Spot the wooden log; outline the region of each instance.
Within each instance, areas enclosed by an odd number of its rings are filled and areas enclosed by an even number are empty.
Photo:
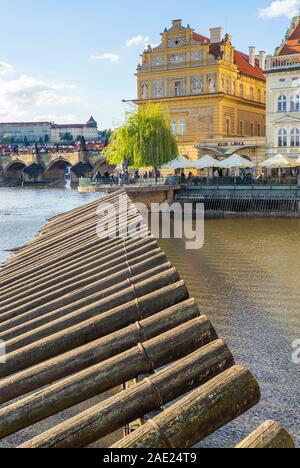
[[[50,287],[48,281],[39,283],[38,293],[34,287],[32,291],[29,287],[18,294],[17,297],[8,301],[8,295],[1,305],[2,314],[1,315],[1,322],[5,321],[6,313],[8,316],[10,311],[19,310],[19,315],[38,306],[40,303],[49,302],[62,297],[74,291],[79,290],[97,283],[101,280],[104,282],[109,280],[110,271],[112,271],[113,267],[118,267],[116,271],[125,270],[130,271],[130,264],[137,264],[143,262],[151,262],[151,256],[157,258],[159,256],[166,262],[166,257],[161,255],[162,251],[158,248],[156,243],[147,245],[139,244],[135,250],[128,253],[124,249],[116,254],[116,258],[102,259],[101,255],[91,264],[85,261],[85,266],[80,266],[80,272],[77,276],[77,268],[73,268],[73,277],[71,271],[68,271],[65,281],[61,275],[57,280],[56,284],[50,280]]]
[[[137,321],[147,318],[172,306],[188,299],[189,295],[184,282],[181,281],[158,290],[139,299],[136,299],[91,319],[85,321],[67,329],[38,341],[25,347],[8,354],[6,357],[6,363],[0,366],[0,378],[6,377],[12,374],[30,367],[44,360],[49,359],[80,346],[117,331]]]
[[[165,333],[114,357],[106,361],[102,362],[51,385],[0,410],[0,438],[3,438],[48,417],[68,408],[114,388],[143,374],[151,372],[158,367],[164,366],[183,357],[199,348],[199,344],[207,330],[207,323],[203,329],[203,320],[198,318]],[[225,358],[228,365],[232,365],[233,358],[223,342],[218,342],[217,354]]]
[[[184,302],[178,304],[162,312],[127,327],[105,337],[84,345],[72,351],[61,355],[18,373],[0,381],[0,405],[42,387],[108,359],[127,350],[141,342],[142,343],[200,316],[199,309],[193,298]],[[215,331],[207,320],[205,316],[201,316],[201,320],[203,324],[203,336],[199,346],[203,346],[217,339],[217,335]]]
[[[70,228],[60,229],[60,231],[54,235],[50,236],[50,239],[40,238],[25,249],[20,251],[15,257],[15,261],[22,259],[22,261],[42,252],[51,251],[59,242],[64,244],[68,241],[65,239],[71,239],[85,233],[88,228],[95,228],[100,220],[100,216],[95,213],[95,215],[85,222],[78,225],[78,224]],[[122,211],[112,213],[111,219],[119,221],[119,224],[128,225],[130,220],[139,218],[142,219],[140,215],[134,206],[127,206],[123,213]],[[106,240],[107,236],[105,232],[103,239]]]
[[[54,302],[57,307],[53,307],[53,303],[34,309],[34,312],[28,314],[43,315],[44,324],[39,327],[40,318],[36,319],[30,323],[23,322],[27,328],[27,332],[10,340],[6,341],[6,352],[9,353],[43,338],[66,329],[77,324],[105,313],[112,309],[144,296],[166,286],[178,282],[179,276],[175,269],[169,268],[170,264],[164,264],[147,271],[143,274],[119,283],[117,287],[115,284],[101,291],[101,287],[97,284],[96,292],[91,289],[82,288],[76,295],[71,294],[69,299],[78,299],[74,302],[71,300],[65,301],[64,298]],[[9,329],[13,333],[15,329]],[[78,298],[83,296],[83,300]],[[24,314],[20,317],[24,319]]]
[[[68,297],[63,297],[63,290],[57,301],[52,296],[48,297],[43,296],[38,300],[29,303],[9,311],[3,312],[0,316],[0,325],[19,316],[20,320],[19,323],[27,322],[27,317],[33,318],[35,316],[45,313],[50,312],[63,305],[64,301],[68,301]],[[103,265],[103,272],[99,282],[107,280],[107,270],[108,270],[116,266],[127,265],[127,262],[131,259],[131,255],[124,254],[123,257],[117,260],[111,260]],[[137,257],[142,256],[147,253],[152,253],[156,255],[158,251],[149,246],[139,248],[134,252],[133,257]],[[85,299],[89,301],[93,294],[92,292],[86,295]],[[73,297],[69,300],[75,304],[79,300]],[[79,291],[84,289],[77,286],[77,294],[81,295]],[[25,320],[21,319],[25,316]],[[94,301],[96,298],[93,298]]]
[[[99,404],[22,445],[21,448],[60,448],[83,447],[109,434],[153,410],[177,398],[184,393],[206,382],[217,375],[230,365],[232,358],[226,347],[218,341],[211,344],[180,360],[134,386]]]
[[[72,248],[78,248],[78,243],[83,247],[84,240],[84,236],[88,237],[90,242],[97,240],[97,245],[102,246],[106,245],[106,243],[116,240],[108,235],[107,235],[105,239],[100,239],[98,234],[94,232],[97,226],[95,222],[88,228],[86,227],[83,233],[77,233],[75,238],[69,238],[67,232],[64,233],[64,242],[55,244],[45,252],[42,250],[37,249],[37,253],[34,258],[22,259],[16,263],[12,268],[4,268],[1,277],[3,281],[10,279],[17,275],[19,276],[30,268],[36,267],[46,263],[50,264],[56,259],[58,255],[61,255]],[[113,236],[115,234],[113,228],[110,229]],[[123,227],[127,227],[127,222],[124,222]],[[137,219],[136,215],[133,219]],[[142,230],[146,229],[143,226]],[[122,240],[127,239],[123,237]]]
[[[129,436],[115,445],[114,448],[126,448],[131,449],[150,448],[191,448],[217,430],[242,414],[259,402],[260,398],[260,390],[254,377],[246,370],[239,366],[234,366],[198,389],[169,408]]]
[[[124,240],[118,239],[118,243],[117,243],[110,239],[109,245],[94,247],[94,243],[91,243],[92,248],[92,252],[84,250],[81,241],[77,246],[75,251],[72,250],[70,255],[67,255],[65,251],[58,256],[56,256],[49,262],[40,264],[22,271],[19,275],[15,275],[0,289],[1,295],[12,293],[21,286],[24,287],[32,284],[36,281],[48,280],[61,277],[60,275],[71,273],[76,266],[83,267],[89,262],[89,258],[95,256],[95,262],[105,256],[109,256],[114,250],[116,254],[122,247],[124,253],[129,253],[139,245],[141,246],[147,243],[142,239],[136,239]],[[150,238],[146,241],[150,243]],[[81,252],[81,246],[83,249]]]
[[[273,421],[267,421],[236,447],[238,449],[294,449],[295,447],[294,441],[290,435],[280,424]]]
[[[26,282],[22,281],[17,289],[17,294],[14,286],[4,293],[1,293],[0,309],[12,302],[11,296],[14,292],[14,304],[21,303],[27,299],[27,297],[32,297],[36,291],[38,286],[39,293],[43,291],[50,291],[57,287],[59,281],[60,287],[67,286],[85,278],[87,282],[87,277],[102,274],[104,272],[102,260],[102,253],[96,253],[91,257],[90,261],[87,259],[82,260],[82,258],[74,262],[72,267],[68,266],[62,269],[59,269],[57,273],[46,275],[42,278],[40,277],[35,281],[29,281],[26,276]],[[123,246],[123,256],[115,256],[117,257],[121,266],[125,255],[127,258],[126,263],[131,264],[151,257],[152,252],[147,252],[132,259],[128,258],[126,250]],[[158,248],[153,251],[153,256],[160,255],[163,259],[161,263],[166,263],[167,261],[166,256],[162,253],[161,249]]]

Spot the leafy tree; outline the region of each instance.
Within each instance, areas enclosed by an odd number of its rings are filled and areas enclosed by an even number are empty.
[[[47,133],[44,137],[44,140],[45,144],[49,143],[50,138],[48,134]]]
[[[61,135],[60,139],[65,142],[72,142],[73,140],[73,135],[70,133],[68,132],[66,133],[62,135]]]
[[[113,132],[109,146],[104,150],[104,154],[110,163],[117,165],[122,163],[128,166],[133,166],[137,168],[144,167],[159,167],[178,157],[178,148],[176,138],[172,132],[168,115],[165,109],[159,104],[147,104],[146,106],[142,106],[136,111],[128,115],[125,124],[121,127]]]
[[[11,140],[10,136],[8,135],[4,135],[6,136],[3,136],[2,140],[3,144],[10,144]]]

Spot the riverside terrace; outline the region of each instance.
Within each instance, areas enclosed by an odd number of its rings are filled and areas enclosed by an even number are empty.
[[[260,180],[249,178],[234,178],[230,177],[210,178],[195,178],[183,181],[178,177],[169,177],[157,180],[136,180],[128,181],[125,185],[121,184],[133,201],[143,203],[148,206],[152,203],[161,203],[166,202],[170,204],[174,201],[185,203],[204,203],[207,214],[226,215],[267,216],[282,217],[280,216],[300,217],[300,176],[288,179],[272,179]],[[120,189],[120,182],[115,179],[102,179],[97,181],[90,179],[79,179],[79,191],[83,193],[97,192],[102,193],[111,193]]]

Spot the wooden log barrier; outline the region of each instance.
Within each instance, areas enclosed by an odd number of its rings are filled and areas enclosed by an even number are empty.
[[[85,296],[85,290],[79,291],[84,299],[79,301],[80,307],[77,306],[77,301],[73,302],[69,301],[66,305],[63,299],[56,301],[58,309],[48,315],[49,322],[37,328],[28,326],[29,332],[5,342],[6,352],[9,353],[49,336],[59,332],[87,320],[100,315],[124,304],[124,308],[128,302],[138,299],[159,289],[178,282],[179,276],[175,269],[167,269],[168,265],[162,265],[144,273],[147,279],[143,280],[143,274],[122,283],[120,282],[118,286],[114,285],[107,289],[90,295]],[[40,310],[41,315],[47,313],[49,309],[47,305],[33,311],[35,313]]]
[[[12,374],[30,367],[43,361],[105,336],[136,322],[138,320],[142,320],[188,299],[189,295],[184,282],[179,282],[158,290],[139,299],[136,299],[107,312],[97,317],[87,320],[68,329],[47,337],[23,348],[17,350],[11,353],[7,354],[5,364],[0,365],[0,378],[6,377]]]
[[[217,430],[242,414],[259,402],[260,398],[260,390],[254,377],[246,370],[239,366],[234,366],[196,390],[163,412],[126,438],[113,446],[116,448],[138,449],[143,448],[191,448]]]
[[[108,360],[95,365],[49,386],[0,410],[0,439],[7,436],[70,407],[110,390],[143,374],[152,372],[155,368],[164,366],[181,358],[198,349],[203,339],[203,332],[206,336],[208,324],[203,324],[202,318],[197,318],[191,321],[135,347]],[[223,342],[219,341],[216,347],[218,355],[225,359],[227,366],[233,365],[233,359],[229,351]]]
[[[295,447],[294,441],[290,435],[280,424],[273,421],[267,421],[236,447],[238,449],[294,449]]]
[[[171,401],[214,377],[227,367],[232,358],[226,346],[218,341],[203,348],[160,371],[155,375],[148,378],[136,385],[97,405],[69,420],[44,433],[21,446],[21,448],[72,448],[83,447],[104,437],[138,418],[142,417],[149,412]]]
[[[52,359],[41,363],[24,371],[12,375],[5,379],[0,380],[0,405],[32,391],[45,386],[74,373],[108,359],[127,350],[141,342],[142,343],[200,316],[199,308],[196,304],[194,299],[189,299],[149,318],[129,326],[105,337],[87,344],[67,353],[59,355]],[[207,320],[205,316],[201,316],[203,331],[202,340],[198,346],[203,346],[217,339],[217,335],[215,331]]]
[[[86,267],[90,263],[92,267],[100,264],[104,266],[102,260],[112,253],[119,253],[114,260],[117,262],[122,257],[122,253],[132,257],[134,251],[146,244],[151,242],[152,238],[142,239],[119,239],[117,244],[112,239],[109,246],[93,248],[93,253],[88,252],[86,253],[79,248],[66,259],[66,254],[64,250],[54,257],[53,261],[40,264],[35,268],[33,266],[19,276],[13,275],[13,278],[4,287],[0,289],[1,296],[5,294],[12,294],[21,287],[28,287],[36,281],[40,283],[51,280],[58,279],[65,274],[71,274],[76,267]]]

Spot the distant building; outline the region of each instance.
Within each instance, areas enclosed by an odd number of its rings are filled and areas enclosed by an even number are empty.
[[[178,137],[180,153],[188,155],[194,160],[201,152],[201,147],[206,154],[208,146],[215,155],[221,153],[224,142],[224,154],[230,148],[243,146],[242,153],[257,159],[256,147],[260,147],[260,152],[264,154],[265,120],[265,77],[263,71],[265,64],[265,55],[263,51],[256,57],[255,47],[249,47],[249,55],[234,49],[230,35],[224,35],[222,28],[211,28],[209,38],[196,33],[190,26],[184,27],[181,20],[174,20],[171,28],[163,30],[161,43],[158,47],[146,49],[142,55],[142,63],[137,68],[138,96],[137,103],[141,106],[148,102],[161,102],[169,112],[173,131]]]
[[[283,154],[292,158],[298,158],[300,153],[300,15],[293,19],[282,43],[276,50],[274,56],[267,57],[266,73],[267,81],[267,153],[270,157],[279,153]]]
[[[51,136],[51,130],[52,122],[12,122],[10,123],[0,123],[0,142],[15,143],[23,144],[27,141],[29,143],[36,143],[41,140],[45,141],[50,140]]]
[[[92,116],[86,124],[67,124],[63,125],[53,124],[51,128],[51,143],[61,143],[67,134],[73,135],[72,136],[75,141],[80,137],[84,137],[87,142],[96,141],[98,137],[98,128],[97,123]]]
[[[0,142],[11,143],[25,144],[26,142],[30,144],[34,143],[45,142],[55,143],[56,144],[64,142],[64,136],[71,135],[75,141],[76,140],[83,135],[87,142],[96,141],[98,138],[98,128],[97,123],[92,116],[86,124],[69,124],[61,125],[50,122],[24,122],[4,123],[0,123]]]

